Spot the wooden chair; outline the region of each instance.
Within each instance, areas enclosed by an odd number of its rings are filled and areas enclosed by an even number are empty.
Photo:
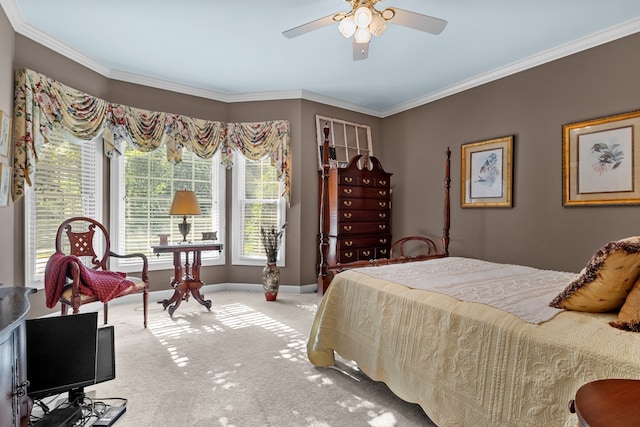
[[[147,328],[148,300],[148,292],[150,285],[148,275],[148,262],[146,256],[141,253],[122,255],[116,254],[110,250],[110,238],[105,226],[93,219],[85,217],[74,217],[66,220],[59,226],[56,236],[56,252],[77,257],[85,266],[94,270],[109,271],[108,262],[110,257],[123,258],[140,257],[143,263],[141,278],[126,275],[126,278],[134,283],[134,285],[120,292],[116,297],[142,292],[143,304],[144,327]],[[71,262],[70,269],[67,274],[68,282],[63,288],[61,297],[59,300],[62,305],[61,315],[67,315],[69,306],[73,309],[73,314],[78,314],[81,305],[99,301],[96,296],[82,294],[80,287],[80,266],[75,262]],[[104,324],[108,323],[108,302],[104,302]],[[67,235],[68,241],[63,242],[63,235]],[[95,252],[99,249],[100,254]]]

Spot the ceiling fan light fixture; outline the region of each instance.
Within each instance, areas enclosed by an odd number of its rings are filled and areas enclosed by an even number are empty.
[[[388,21],[389,20],[393,19],[396,13],[394,9],[388,8],[381,11],[381,17]]]
[[[367,27],[371,23],[372,17],[372,12],[369,7],[361,6],[355,12],[353,16],[356,24],[358,27],[363,28]]]
[[[371,24],[369,26],[370,31],[375,37],[379,36],[385,31],[387,27],[386,20],[381,16],[377,14],[375,14],[372,18]]]
[[[358,28],[355,33],[355,42],[358,43],[369,43],[371,36],[371,34],[369,30],[369,27],[365,26],[366,27],[358,27]]]
[[[353,15],[352,16],[348,16],[342,19],[339,24],[338,28],[341,34],[346,38],[352,37],[356,31],[357,26],[356,26]]]

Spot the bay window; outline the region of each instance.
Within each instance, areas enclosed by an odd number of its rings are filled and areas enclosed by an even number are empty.
[[[172,268],[173,264],[171,254],[151,255],[151,246],[159,243],[159,234],[169,234],[169,243],[182,241],[177,224],[182,221],[182,216],[170,216],[169,213],[175,190],[191,190],[195,192],[201,209],[202,214],[187,219],[192,227],[187,239],[191,241],[202,240],[202,232],[217,232],[218,241],[224,242],[224,201],[225,169],[220,163],[220,152],[216,153],[211,159],[202,159],[187,150],[183,150],[182,161],[175,166],[166,160],[166,150],[161,149],[151,152],[144,152],[128,147],[122,155],[112,160],[111,179],[111,234],[113,251],[121,253],[131,253],[140,252],[148,254],[149,270]],[[121,271],[136,271],[140,269],[139,261],[132,259],[113,260],[111,268]],[[216,265],[224,263],[223,253],[215,252],[202,252],[202,265]]]

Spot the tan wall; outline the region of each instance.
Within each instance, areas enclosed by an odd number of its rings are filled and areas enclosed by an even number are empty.
[[[288,119],[291,125],[292,189],[291,207],[287,211],[287,263],[282,272],[282,284],[295,286],[316,283],[316,237],[318,230],[317,207],[317,170],[315,126],[315,115],[320,114],[371,125],[375,140],[380,133],[380,119],[357,113],[308,101],[292,100],[233,103],[229,104],[196,97],[108,79],[20,35],[14,35],[7,20],[0,22],[0,28],[12,37],[1,40],[11,40],[7,47],[15,48],[16,54],[11,58],[0,57],[0,63],[6,70],[7,94],[2,96],[12,109],[13,95],[13,70],[25,67],[44,74],[72,87],[113,102],[158,111],[166,111],[206,119],[224,121],[259,121],[277,119]],[[6,241],[15,241],[16,250],[8,252],[1,262],[7,263],[14,272],[2,276],[7,284],[24,285],[24,247],[20,236],[24,236],[24,201],[18,201],[12,209],[0,210],[0,215],[6,214],[10,216],[5,223],[12,226],[2,227],[0,233],[11,232]],[[202,278],[207,283],[260,283],[261,267],[232,266],[229,252],[226,266],[207,267],[202,269]],[[167,289],[171,271],[151,271],[152,290]],[[44,310],[44,291],[32,296],[32,313],[39,316]],[[230,210],[231,198],[230,190],[227,195],[227,237],[232,218]],[[108,190],[104,202],[105,209],[104,217],[108,218]],[[105,159],[105,183],[109,176],[108,160]],[[229,171],[227,177],[229,183],[232,178]]]
[[[393,233],[395,238],[416,233],[439,237],[442,229],[442,198],[444,151],[448,145],[452,150],[452,254],[555,269],[577,271],[598,247],[610,240],[638,233],[636,223],[640,206],[564,208],[561,204],[561,124],[640,108],[640,57],[634,54],[640,50],[640,35],[636,35],[383,119],[373,117],[305,100],[264,101],[228,104],[108,79],[22,36],[14,34],[4,14],[0,13],[0,109],[11,111],[13,107],[13,70],[25,66],[76,88],[111,101],[148,109],[172,112],[220,121],[254,121],[285,118],[291,122],[292,182],[291,207],[288,212],[287,265],[283,273],[283,283],[293,285],[315,283],[318,222],[315,114],[319,114],[371,125],[375,152],[386,170],[393,173]],[[460,209],[460,144],[510,134],[515,134],[514,208],[510,209]],[[0,282],[24,286],[23,201],[9,208],[0,208],[0,239],[14,244],[3,246],[0,261]],[[206,282],[259,282],[259,267],[231,267],[229,256],[227,266],[205,268],[202,274]],[[169,271],[152,273],[153,290],[167,289]],[[44,307],[44,293],[40,292],[32,301]]]
[[[0,52],[2,52],[2,57],[0,57],[0,108],[4,113],[12,115],[13,107],[13,88],[14,84],[13,73],[14,42],[15,38],[12,28],[3,11],[0,8]],[[4,244],[0,244],[0,284],[11,285],[14,283],[14,259],[13,255],[18,248],[14,247],[13,243],[20,234],[15,230],[14,223],[16,215],[10,200],[9,207],[0,208],[0,240]],[[3,165],[10,165],[10,159],[5,157],[0,157],[0,162]]]
[[[383,123],[383,155],[385,168],[394,172],[393,215],[393,231],[395,236],[426,233],[439,237],[442,229],[442,182],[444,171],[444,151],[448,145],[452,151],[452,205],[451,254],[567,271],[579,271],[595,251],[608,241],[640,233],[640,206],[600,207],[562,207],[562,141],[561,128],[563,124],[640,109],[640,47],[640,33],[473,89],[385,119]],[[510,209],[461,209],[460,204],[460,144],[515,134],[514,163],[514,207]]]

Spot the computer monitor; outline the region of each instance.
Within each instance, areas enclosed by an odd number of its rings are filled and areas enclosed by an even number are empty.
[[[75,402],[84,396],[84,387],[115,378],[114,327],[110,326],[97,328],[97,312],[31,319],[26,321],[27,377],[30,384],[27,389],[27,393],[33,400],[68,392],[70,402]]]
[[[96,378],[95,383],[99,383],[110,380],[115,379],[116,373],[115,366],[115,332],[113,326],[103,326],[98,329],[97,340]]]

